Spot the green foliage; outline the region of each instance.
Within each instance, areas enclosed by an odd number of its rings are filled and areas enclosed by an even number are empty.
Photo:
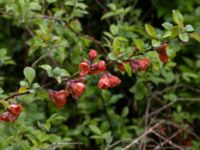
[[[6,123],[0,122],[0,149],[11,150],[33,150],[42,149],[46,150],[57,149],[61,150],[68,149],[88,149],[97,150],[101,149],[112,150],[118,150],[122,149],[140,135],[144,133],[146,129],[162,119],[167,122],[156,131],[169,138],[181,128],[182,132],[172,139],[173,143],[182,145],[186,141],[192,143],[192,146],[186,146],[187,149],[196,150],[200,147],[198,124],[200,112],[199,86],[200,80],[200,19],[200,0],[176,0],[172,1],[162,0],[143,1],[133,0],[128,1],[112,0],[108,1],[60,0],[0,0],[0,37],[1,41],[0,46],[0,109],[1,113],[7,110],[9,103],[20,103],[23,107],[23,111],[15,123]],[[98,58],[106,60],[108,71],[118,76],[122,81],[119,86],[110,90],[101,90],[97,86],[100,75],[88,75],[85,80],[86,91],[77,101],[68,96],[66,105],[59,110],[51,103],[47,89],[62,89],[65,85],[62,81],[71,77],[76,77],[79,70],[79,63],[87,58],[89,49],[96,49],[99,53]],[[147,58],[151,61],[146,71],[133,71],[131,65],[125,60],[135,60]],[[160,58],[160,51],[155,49],[163,45],[163,43],[168,43],[166,50],[169,62],[163,63]],[[147,137],[145,145],[150,145],[154,142],[161,142],[156,135]],[[131,149],[139,149],[144,141],[142,140],[137,145],[133,145]],[[122,64],[125,70],[120,70],[115,64]],[[169,146],[165,144],[163,148]],[[190,135],[192,139],[188,140]]]

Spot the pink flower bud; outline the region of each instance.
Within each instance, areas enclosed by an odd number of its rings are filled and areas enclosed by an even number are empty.
[[[89,54],[89,58],[91,61],[91,62],[96,58],[98,54],[97,51],[92,49],[93,50],[90,50]]]

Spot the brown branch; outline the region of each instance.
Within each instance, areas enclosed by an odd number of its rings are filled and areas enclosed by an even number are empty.
[[[200,101],[200,98],[177,98],[176,100],[171,102],[156,110],[150,113],[149,116],[150,117],[154,115],[158,114],[162,111],[168,108],[174,104],[175,103],[179,101],[189,101],[193,102]]]
[[[185,150],[183,148],[177,145],[171,141],[160,134],[156,132],[153,130],[152,129],[152,133],[153,133],[157,136],[162,139],[167,143],[171,145],[180,150]]]
[[[153,126],[149,128],[141,135],[135,139],[129,144],[125,146],[122,150],[128,150],[134,145],[139,142],[142,138],[146,137],[148,134],[152,133],[152,131],[163,123],[164,123],[164,120],[162,120],[160,121]]]
[[[182,128],[180,129],[171,136],[168,138],[166,139],[168,140],[166,140],[159,145],[157,145],[154,149],[154,150],[158,150],[162,148],[161,147],[168,143],[167,141],[169,141],[173,139],[175,137],[184,130]]]
[[[16,93],[18,92],[11,94],[13,95],[11,95],[4,99],[6,101],[17,96],[22,96],[23,95],[30,94],[30,92],[28,90],[27,92],[21,93]]]

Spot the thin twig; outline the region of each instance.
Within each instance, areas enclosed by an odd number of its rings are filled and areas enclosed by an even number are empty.
[[[129,144],[125,146],[122,150],[128,150],[134,145],[140,141],[141,139],[145,137],[150,133],[156,128],[162,124],[163,122],[164,124],[164,120],[162,120],[160,121],[153,126],[149,128],[141,135],[135,139]]]
[[[154,150],[158,150],[163,146],[169,142],[166,142],[171,140],[175,137],[184,130],[182,128],[180,129],[171,136],[168,138],[166,139],[168,140],[161,143],[161,144],[156,146],[154,149]]]
[[[166,142],[178,149],[181,150],[185,150],[183,148],[177,145],[171,141],[160,134],[158,133],[153,130],[152,129],[152,133],[153,133],[157,136],[162,139]]]
[[[175,103],[179,101],[189,101],[193,102],[200,101],[200,98],[177,98],[177,99],[171,102],[156,110],[150,113],[149,116],[150,117],[156,114],[158,114],[162,111],[168,108],[174,104]]]
[[[16,93],[18,92],[11,94],[13,95],[11,95],[4,99],[6,101],[17,96],[22,96],[23,95],[30,94],[30,92],[28,90],[27,92],[21,93]]]

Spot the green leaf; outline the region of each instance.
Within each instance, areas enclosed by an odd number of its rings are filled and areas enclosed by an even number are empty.
[[[175,38],[179,33],[179,28],[176,26],[175,26],[170,30],[171,32],[171,38]]]
[[[57,1],[58,0],[47,0],[48,3],[53,3]]]
[[[178,35],[180,40],[184,42],[188,42],[189,40],[189,35],[186,33],[179,33]]]
[[[193,26],[189,24],[184,27],[185,31],[189,32],[193,32],[194,30]]]
[[[39,67],[45,70],[51,70],[52,68],[50,65],[46,64],[42,65],[39,66]]]
[[[97,126],[93,125],[89,125],[90,130],[96,134],[100,135],[101,133],[101,131]]]
[[[191,35],[190,36],[199,42],[200,42],[200,33],[194,32],[189,34]]]
[[[115,38],[114,38],[112,46],[113,51],[115,55],[118,55],[122,50],[126,50],[124,48],[125,44],[127,41],[127,39],[123,37],[117,37]]]
[[[70,75],[67,70],[57,67],[56,66],[53,70],[54,76],[69,76]]]
[[[165,28],[165,29],[170,30],[173,28],[173,24],[169,23],[170,22],[166,22],[161,25]]]
[[[161,45],[161,42],[157,40],[152,40],[151,43],[153,47],[157,47]]]
[[[110,26],[110,30],[113,35],[116,35],[117,34],[119,30],[117,26],[113,24]]]
[[[175,22],[179,27],[179,28],[183,28],[185,26],[183,25],[184,19],[181,13],[177,10],[173,10],[172,13],[173,11],[173,19]]]
[[[145,29],[149,36],[150,35],[152,37],[157,38],[157,33],[155,29],[152,25],[148,24],[145,24]]]
[[[171,35],[171,31],[167,31],[163,32],[162,36],[160,37],[165,38],[172,36]]]
[[[25,67],[23,72],[25,77],[28,81],[30,84],[31,84],[34,79],[36,75],[36,74],[35,70],[31,67]]]
[[[136,39],[135,38],[134,43],[138,49],[144,51],[146,49],[145,46],[144,41],[141,39]]]
[[[123,63],[123,65],[129,77],[133,76],[132,75],[132,69],[130,65],[131,64]]]
[[[127,116],[129,112],[129,108],[128,107],[124,107],[122,111],[122,112],[121,116],[124,117],[126,117]]]
[[[114,12],[109,12],[105,14],[101,17],[101,21],[102,20],[106,19],[115,15]]]

